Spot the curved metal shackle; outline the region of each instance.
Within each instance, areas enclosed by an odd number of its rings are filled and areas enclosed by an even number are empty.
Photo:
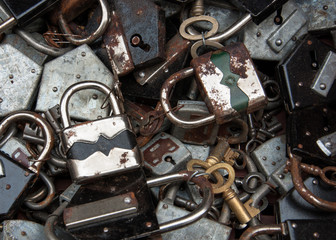
[[[206,117],[201,118],[194,120],[183,120],[179,118],[174,114],[169,101],[171,91],[174,85],[181,80],[188,77],[192,76],[194,72],[193,68],[189,67],[189,68],[184,69],[170,76],[164,83],[161,89],[160,99],[161,103],[162,106],[167,117],[172,123],[180,127],[185,128],[194,128],[209,124],[215,121],[215,115],[213,114]]]
[[[102,11],[101,22],[97,29],[92,34],[85,38],[79,39],[77,39],[71,35],[73,35],[62,13],[60,13],[59,18],[59,25],[63,33],[66,34],[65,37],[69,42],[75,45],[88,44],[92,43],[93,42],[100,37],[101,37],[107,28],[109,24],[110,18],[110,12],[108,4],[106,0],[99,0],[99,3]]]
[[[54,144],[54,137],[52,128],[46,120],[41,116],[39,114],[28,111],[17,111],[10,114],[3,119],[0,124],[0,136],[2,136],[11,125],[12,123],[16,123],[20,121],[30,121],[36,123],[42,130],[44,138],[45,136],[45,141],[43,147],[43,149],[38,158],[34,164],[34,167],[30,167],[29,169],[34,172],[38,173],[43,164],[43,161],[47,159],[49,156]]]
[[[114,95],[109,87],[102,83],[94,81],[85,81],[77,83],[76,83],[70,86],[64,93],[61,99],[60,108],[61,116],[61,120],[64,128],[66,128],[70,126],[70,117],[68,109],[68,104],[70,99],[73,94],[81,90],[88,89],[94,89],[100,91],[109,96],[109,100],[112,108],[113,110],[113,114],[116,115],[121,114],[116,97]]]
[[[147,180],[148,187],[153,187],[175,182],[182,181],[191,181],[200,187],[203,194],[203,200],[195,210],[189,214],[185,216],[178,219],[161,224],[159,229],[157,233],[162,233],[178,229],[190,224],[198,220],[207,214],[212,205],[214,197],[212,189],[211,184],[204,176],[199,176],[195,175],[195,172],[188,171],[184,171],[179,173],[169,175]]]

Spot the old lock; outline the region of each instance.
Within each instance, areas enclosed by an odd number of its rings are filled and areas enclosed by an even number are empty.
[[[127,115],[120,112],[116,98],[108,87],[102,83],[91,81],[87,81],[71,85],[65,92],[62,97],[60,105],[61,119],[64,129],[61,134],[63,149],[69,158],[68,167],[73,181],[77,183],[82,183],[105,176],[129,171],[141,167],[141,159],[139,150],[136,144],[136,139]],[[106,118],[90,121],[72,126],[70,126],[70,121],[68,109],[68,105],[70,98],[74,93],[84,89],[95,89],[107,94],[112,107],[114,116],[110,116]]]
[[[161,89],[161,103],[166,115],[170,121],[178,126],[185,128],[193,128],[205,125],[216,120],[217,124],[222,124],[238,117],[241,112],[245,112],[250,113],[263,108],[267,103],[267,99],[254,67],[253,63],[245,46],[241,43],[236,43],[228,46],[224,47],[219,51],[208,53],[193,59],[191,62],[192,67],[179,71],[166,80]],[[173,113],[169,101],[170,92],[174,84],[184,78],[191,76],[193,74],[195,74],[198,87],[203,98],[209,110],[212,115],[194,120],[185,121],[179,118]]]

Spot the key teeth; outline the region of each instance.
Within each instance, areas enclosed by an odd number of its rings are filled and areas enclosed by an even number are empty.
[[[254,199],[249,199],[248,201],[244,203],[244,205],[249,214],[250,214],[251,218],[252,218],[259,214],[260,212],[260,210],[259,209],[252,206],[253,200]]]

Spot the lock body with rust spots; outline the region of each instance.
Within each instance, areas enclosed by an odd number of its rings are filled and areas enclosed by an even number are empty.
[[[136,141],[135,135],[127,115],[120,113],[116,100],[110,89],[105,85],[98,82],[93,82],[89,81],[72,85],[64,94],[61,103],[61,111],[62,121],[65,128],[61,133],[63,148],[69,159],[68,166],[73,182],[80,183],[91,181],[100,177],[123,173],[132,170],[137,169],[141,167],[141,156]],[[109,98],[112,105],[114,115],[106,118],[86,122],[72,126],[69,125],[68,116],[67,103],[72,94],[77,91],[90,88],[96,89],[101,91],[110,96]]]
[[[199,90],[210,112],[215,115],[217,124],[222,124],[231,120],[239,116],[243,112],[251,113],[263,108],[267,103],[267,99],[265,93],[258,77],[253,63],[245,46],[241,43],[236,43],[225,47],[221,50],[207,53],[192,60],[191,65],[194,70]]]

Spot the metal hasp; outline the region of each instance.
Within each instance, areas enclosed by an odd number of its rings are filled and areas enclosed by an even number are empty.
[[[29,110],[34,102],[34,98],[38,89],[39,82],[41,77],[43,68],[10,44],[0,44],[0,78],[1,76],[0,85],[0,117],[3,117],[11,112],[21,110]]]
[[[144,173],[141,168],[130,172],[124,173],[120,175],[99,179],[93,183],[82,185],[72,199],[67,209],[64,210],[63,218],[69,232],[77,239],[125,239],[143,237],[150,235],[152,231],[160,229],[155,214],[155,208],[152,202],[150,192],[147,186]]]
[[[336,28],[335,16],[336,14],[336,8],[335,1],[333,0],[325,0],[321,1],[311,0],[295,0],[295,1],[303,11],[307,14],[308,22],[308,31],[313,32],[323,33]]]
[[[165,23],[164,12],[153,1],[147,0],[138,1],[128,0],[113,0],[112,2],[121,21],[125,34],[126,39],[128,42],[134,65],[137,68],[148,66],[150,66],[165,59],[164,47],[165,41]]]
[[[287,108],[290,112],[316,105],[321,105],[325,103],[331,103],[336,100],[336,86],[327,86],[328,83],[316,86],[325,92],[329,88],[329,92],[327,97],[321,95],[311,88],[312,84],[319,78],[319,72],[323,73],[326,69],[322,70],[324,65],[329,61],[324,59],[328,58],[329,51],[335,54],[335,49],[323,43],[311,35],[307,35],[306,37],[298,41],[297,45],[293,51],[278,64],[277,69],[277,73],[281,88]]]
[[[232,0],[230,1],[238,7],[250,13],[253,20],[256,24],[259,24],[270,15],[278,9],[282,7],[282,5],[288,1],[289,0]]]
[[[23,27],[34,21],[37,18],[41,16],[54,7],[59,0],[29,0],[25,1],[7,0],[1,0],[7,7],[6,11],[12,15],[11,17],[5,20],[0,25],[0,33],[1,33],[11,28],[16,25]]]
[[[327,164],[336,165],[336,157],[331,155],[331,156],[326,155],[317,143],[319,139],[336,131],[335,120],[336,122],[336,112],[333,108],[325,106],[317,106],[312,108],[296,111],[289,115],[286,125],[287,127],[287,142],[293,154],[297,155],[302,157],[304,161],[310,162],[314,164]]]
[[[326,218],[322,219],[318,219],[320,220],[314,219],[308,220],[304,219],[300,220],[291,220],[286,222],[287,226],[287,237],[292,240],[311,239],[333,239],[335,235],[336,218]]]
[[[158,134],[141,149],[144,159],[145,167],[149,169],[153,175],[158,175],[160,176],[168,174],[175,173],[181,170],[185,169],[187,161],[191,160],[192,157],[190,152],[184,145],[181,141],[170,135],[162,132]]]
[[[45,64],[37,100],[35,111],[44,112],[58,104],[60,102],[62,95],[68,87],[75,83],[91,80],[98,81],[110,87],[113,85],[113,75],[108,69],[98,58],[90,48],[86,45],[83,45]],[[75,95],[70,102],[70,116],[75,119],[80,120],[89,120],[96,119],[100,117],[106,117],[108,114],[108,109],[101,109],[106,96],[97,90],[88,89]]]
[[[280,61],[284,56],[290,52],[295,45],[297,39],[298,39],[303,35],[307,33],[307,21],[304,13],[294,2],[294,0],[290,0],[282,6],[281,15],[283,21],[280,24],[274,20],[279,15],[275,12],[273,13],[261,23],[258,25],[252,22],[247,25],[244,29],[244,44],[249,51],[253,59]]]
[[[301,220],[308,220],[317,219],[321,220],[326,219],[336,219],[336,213],[331,211],[322,211],[307,202],[303,199],[295,189],[294,189],[286,195],[277,201],[276,206],[276,214],[278,222],[284,222],[288,220],[296,219]],[[310,177],[304,181],[304,184],[313,194],[329,201],[336,201],[336,190],[331,186],[326,185],[325,183],[318,178]]]
[[[336,53],[331,51],[329,51],[322,64],[315,78],[311,87],[314,91],[324,97],[328,96],[329,92],[333,85],[336,78]]]
[[[190,129],[186,129],[173,125],[170,133],[181,141],[185,143],[201,145],[214,145],[215,143],[219,128],[219,125],[215,123],[210,123],[210,124],[203,126],[195,128]],[[177,108],[176,115],[181,118],[187,120],[191,119],[191,120],[210,115],[209,111],[204,102],[200,101],[180,100],[177,104]]]
[[[267,99],[247,49],[242,43],[235,43],[226,46],[220,51],[210,52],[192,60],[191,65],[194,70],[199,90],[208,108],[210,113],[214,114],[216,119],[217,124],[222,124],[231,120],[239,116],[241,112],[245,112],[250,113],[263,108],[267,103]]]
[[[32,187],[34,182],[37,180],[36,175],[28,170],[23,168],[18,165],[11,159],[1,152],[0,153],[0,160],[2,164],[4,170],[5,176],[0,178],[0,222],[5,219],[9,219],[15,214],[19,207],[23,202],[29,191]]]
[[[328,156],[334,157],[336,154],[336,132],[332,132],[334,133],[329,134],[318,139],[316,142],[319,147],[324,153],[327,157]]]

